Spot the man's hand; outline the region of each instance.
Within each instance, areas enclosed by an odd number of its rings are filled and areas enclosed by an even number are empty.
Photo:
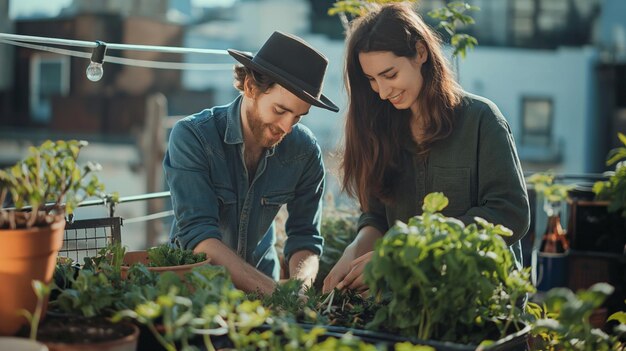
[[[193,251],[196,253],[204,252],[211,260],[211,264],[224,266],[229,273],[235,286],[236,287],[246,292],[253,292],[257,291],[263,294],[272,294],[277,283],[272,279],[256,269],[234,253],[230,248],[217,239],[211,238],[203,241],[198,244]]]

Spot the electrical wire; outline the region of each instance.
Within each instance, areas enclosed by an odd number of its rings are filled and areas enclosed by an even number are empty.
[[[205,54],[228,55],[227,50],[215,49],[186,48],[162,46],[142,45],[105,43],[108,50],[122,50],[145,51],[149,51],[171,53],[194,53]],[[0,39],[5,39],[23,42],[32,42],[48,44],[94,48],[98,45],[96,41],[84,41],[54,38],[31,36],[3,33],[0,33]]]
[[[132,66],[162,69],[187,70],[204,70],[208,71],[225,70],[232,70],[234,64],[213,64],[191,63],[181,63],[173,62],[153,61],[127,58],[105,55],[105,62]],[[17,41],[5,39],[0,35],[0,43],[4,43],[31,49],[55,53],[57,54],[76,57],[85,58],[89,59],[91,57],[91,53],[65,49],[40,45],[24,43]],[[107,44],[107,49],[109,48],[109,44]]]

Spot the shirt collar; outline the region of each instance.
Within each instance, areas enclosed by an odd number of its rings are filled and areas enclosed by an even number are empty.
[[[228,108],[227,117],[227,123],[225,132],[224,137],[224,142],[227,144],[239,144],[243,143],[243,136],[241,118],[241,111],[242,95],[239,95],[230,105]]]

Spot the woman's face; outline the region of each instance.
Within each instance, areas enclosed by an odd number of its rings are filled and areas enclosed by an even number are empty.
[[[422,43],[418,43],[417,55],[413,58],[404,57],[400,57],[389,51],[383,51],[365,52],[359,53],[359,61],[365,75],[374,91],[379,95],[382,100],[389,100],[396,109],[410,109],[416,116],[418,109],[418,105],[417,98],[421,90],[423,82],[423,78],[421,72],[421,68],[427,57],[427,51]]]

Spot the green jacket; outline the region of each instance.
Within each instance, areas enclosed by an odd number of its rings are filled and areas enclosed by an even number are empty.
[[[414,148],[412,153],[408,153],[405,160],[406,164],[398,178],[395,193],[395,204],[387,206],[377,199],[370,199],[370,210],[361,215],[359,221],[359,229],[365,226],[373,226],[384,233],[398,220],[405,222],[411,217],[422,213],[422,206],[425,195],[432,192],[442,192],[449,198],[449,206],[443,211],[444,215],[457,218],[466,224],[472,223],[475,217],[481,217],[494,224],[502,224],[513,231],[513,236],[504,238],[516,257],[517,262],[521,264],[521,248],[519,241],[527,232],[530,221],[530,212],[527,192],[519,160],[510,127],[495,104],[487,99],[466,93],[455,113],[455,124],[452,134],[447,138],[435,143],[426,157],[419,156]]]

